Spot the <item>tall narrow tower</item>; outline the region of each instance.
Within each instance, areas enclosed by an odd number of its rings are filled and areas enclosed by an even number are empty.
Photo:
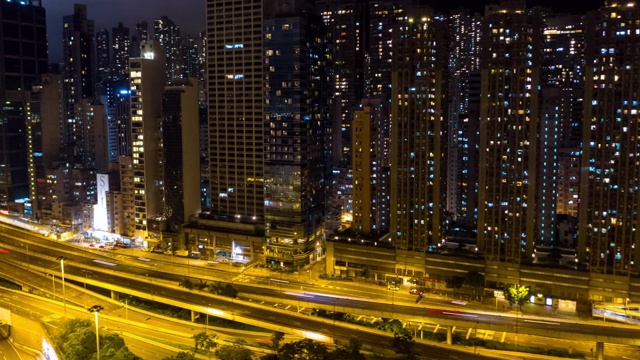
[[[163,166],[160,155],[161,149],[161,121],[162,95],[165,84],[165,57],[164,50],[157,41],[148,41],[141,46],[142,57],[129,59],[131,85],[130,87],[132,159],[134,183],[135,219],[136,235],[140,236],[147,235],[149,220],[161,214],[163,210],[162,185],[162,174]]]
[[[519,263],[525,257],[531,258],[535,246],[536,190],[539,107],[538,103],[541,66],[542,32],[540,16],[526,13],[524,1],[504,1],[501,6],[487,6],[482,33],[480,138],[479,145],[479,187],[478,246],[488,259]]]
[[[442,55],[437,47],[443,44],[435,38],[442,31],[436,31],[435,20],[429,8],[407,9],[406,15],[394,30],[395,35],[394,40],[395,48],[393,53],[391,111],[392,128],[391,169],[391,237],[398,249],[425,253],[430,245],[435,245],[441,238],[440,224],[443,207],[442,170],[444,155],[442,134],[443,128],[443,98],[442,85],[446,70]]]
[[[3,47],[0,53],[0,89],[0,100],[2,104],[0,116],[3,120],[0,124],[0,209],[6,210],[8,203],[30,198],[28,170],[28,150],[26,125],[29,111],[25,92],[32,90],[32,84],[38,80],[40,75],[47,71],[48,61],[45,10],[39,1],[27,0],[18,2],[0,1],[0,38],[3,42]]]
[[[209,160],[211,208],[211,214],[220,221],[234,223],[243,223],[256,230],[264,227],[264,173],[264,144],[265,122],[263,96],[264,89],[263,62],[263,0],[240,0],[232,2],[207,0],[207,49],[209,121]]]
[[[640,150],[640,125],[638,118],[640,111],[639,81],[640,61],[636,52],[640,44],[640,32],[634,24],[640,19],[640,8],[633,3],[621,2],[608,2],[601,8],[587,16],[584,118],[583,139],[583,152],[580,183],[579,228],[579,258],[588,263],[590,271],[618,275],[637,274],[640,260]]]

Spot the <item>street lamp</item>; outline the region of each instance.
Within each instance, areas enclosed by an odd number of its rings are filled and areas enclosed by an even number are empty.
[[[67,316],[66,301],[65,280],[64,262],[67,258],[63,256],[60,256],[55,259],[59,261],[60,261],[61,265],[62,283],[63,289],[63,302],[65,319],[66,322]]]
[[[90,312],[95,314],[95,324],[96,330],[95,328],[96,336],[97,356],[97,360],[100,360],[100,350],[99,345],[100,347],[99,340],[99,329],[98,314],[101,310],[105,309],[100,305],[94,305],[86,310]]]

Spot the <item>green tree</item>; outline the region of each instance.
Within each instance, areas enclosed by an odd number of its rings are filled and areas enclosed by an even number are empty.
[[[506,300],[513,306],[515,305],[519,309],[525,304],[530,291],[529,287],[525,286],[515,285],[507,285],[504,289],[504,295]]]
[[[321,343],[308,339],[303,339],[296,342],[290,342],[283,345],[278,351],[278,353],[280,360],[326,360],[329,352],[327,346]]]
[[[193,335],[192,338],[194,341],[195,352],[198,352],[199,349],[204,349],[202,350],[208,351],[213,348],[214,348],[218,345],[215,340],[217,336],[214,334],[209,334],[205,331],[201,332]]]
[[[163,358],[163,360],[196,360],[196,358],[194,354],[189,352],[183,352],[180,352],[173,356]]]
[[[361,352],[362,344],[358,340],[354,339],[349,339],[349,343],[345,346],[339,347],[330,353],[328,359],[333,360],[343,360],[347,359],[352,360],[366,360],[366,356]]]
[[[229,360],[253,360],[253,352],[250,350],[242,346],[235,344],[237,345],[224,345],[219,348],[215,351],[215,355],[220,359]]]
[[[395,333],[392,345],[393,348],[396,353],[402,356],[403,359],[408,360],[413,360],[417,358],[414,352],[415,341],[411,335],[404,333],[406,334]]]
[[[179,282],[178,285],[185,288],[189,290],[191,290],[194,288],[195,284],[188,278],[185,278]]]
[[[280,347],[285,335],[284,333],[279,331],[276,331],[272,334],[271,339],[273,349],[277,351]]]

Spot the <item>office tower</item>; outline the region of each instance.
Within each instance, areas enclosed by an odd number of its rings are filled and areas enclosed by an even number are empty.
[[[440,225],[444,208],[442,183],[444,151],[442,135],[443,127],[443,85],[446,74],[445,55],[440,47],[444,43],[437,36],[443,35],[443,29],[436,30],[437,26],[429,8],[415,8],[408,11],[394,30],[394,47],[392,67],[391,126],[391,190],[390,227],[391,237],[397,249],[415,252],[426,252],[429,245],[434,245],[442,239]]]
[[[558,112],[557,186],[557,213],[577,218],[578,214],[579,194],[580,160],[582,136],[583,85],[584,39],[583,22],[581,16],[571,15],[559,15],[546,18],[546,24],[544,32],[544,42],[543,79],[545,87],[552,87],[561,89],[562,101],[559,105]]]
[[[181,47],[180,27],[166,16],[163,16],[159,19],[154,20],[154,34],[153,38],[161,44],[165,50],[167,62],[166,69],[167,73],[166,77],[170,80],[176,78],[181,78],[183,75],[183,70]]]
[[[199,143],[194,139],[194,135],[198,133],[199,121],[198,92],[198,84],[195,78],[180,80],[172,80],[164,90],[162,101],[162,136],[164,176],[164,189],[165,209],[171,209],[166,214],[170,229],[175,231],[175,226],[180,226],[188,220],[189,216],[200,212],[200,170]]]
[[[481,100],[479,153],[478,248],[488,259],[519,263],[524,259],[531,259],[535,245],[536,191],[539,106],[539,90],[541,70],[542,30],[540,16],[526,13],[524,2],[515,1],[505,2],[498,6],[487,6],[482,30],[481,73]]]
[[[331,161],[337,166],[342,161],[347,168],[351,160],[351,125],[353,111],[358,105],[363,96],[364,87],[362,73],[366,37],[366,2],[353,0],[317,0],[316,5],[322,16],[324,23],[331,34],[333,41],[334,65],[335,70],[334,75],[334,114],[335,122],[332,130],[333,134],[332,155]]]
[[[74,4],[74,14],[63,17],[63,73],[65,84],[65,108],[67,120],[66,135],[66,142],[75,141],[78,130],[74,110],[74,104],[88,98],[94,98],[96,94],[95,87],[96,79],[95,75],[94,30],[94,21],[87,19],[87,6],[80,4]]]
[[[63,108],[63,80],[60,74],[46,74],[41,77],[40,81],[34,84],[30,96],[30,114],[27,124],[27,141],[29,152],[29,174],[30,196],[35,218],[39,219],[48,218],[51,212],[51,199],[48,194],[46,170],[51,168],[60,155],[60,148],[62,137],[62,128],[64,117],[62,112]]]
[[[449,60],[448,113],[447,181],[447,209],[450,219],[465,228],[475,228],[477,218],[478,146],[478,139],[480,88],[479,63],[481,17],[476,14],[472,15],[465,10],[459,10],[451,13],[448,20]]]
[[[97,69],[97,84],[99,88],[96,92],[102,94],[104,90],[105,83],[110,80],[111,76],[111,49],[108,29],[101,29],[95,34]]]
[[[637,90],[640,84],[637,76],[640,66],[637,51],[640,41],[640,30],[636,24],[640,16],[640,8],[633,3],[625,2],[618,3],[607,2],[599,10],[588,14],[586,19],[585,50],[585,83],[583,145],[580,185],[579,224],[579,261],[586,261],[591,272],[619,275],[637,274],[640,257],[640,234],[638,220],[640,197],[640,171],[639,150],[640,146],[638,114],[640,110],[640,100]]]
[[[131,50],[130,48],[131,44],[129,31],[129,27],[124,27],[122,23],[119,23],[118,27],[112,28],[113,57],[112,66],[112,78],[115,80],[120,80],[127,79],[129,74],[128,62]]]
[[[162,165],[160,156],[161,148],[161,122],[162,94],[166,81],[165,57],[164,50],[157,41],[149,41],[141,45],[142,57],[129,59],[130,77],[131,132],[134,184],[135,222],[136,236],[146,236],[148,232],[148,221],[161,215],[164,210],[162,204]]]
[[[385,151],[388,145],[384,136],[387,132],[384,126],[386,122],[380,98],[375,100],[363,100],[361,109],[354,111],[353,130],[353,217],[353,228],[355,232],[366,236],[371,235],[375,236],[387,233],[389,229],[389,182],[390,168],[385,162]]]
[[[0,141],[3,145],[0,149],[0,209],[6,210],[9,203],[24,200],[30,197],[28,169],[28,147],[26,135],[28,117],[29,111],[25,91],[30,91],[33,83],[39,80],[39,76],[47,71],[48,62],[45,11],[40,1],[29,0],[18,2],[0,1],[0,21],[2,25],[0,32],[4,45],[0,58],[3,65],[0,69],[0,100],[3,104],[0,113],[3,120],[0,126]]]
[[[274,1],[269,8],[264,24],[266,31],[264,43],[266,84],[265,108],[268,129],[265,129],[266,148],[265,161],[265,213],[267,246],[266,259],[268,263],[299,267],[322,256],[324,236],[325,188],[325,130],[331,110],[331,86],[329,68],[328,38],[320,16],[313,13],[309,1]]]
[[[264,172],[265,120],[263,94],[265,88],[263,72],[262,0],[241,0],[233,3],[207,0],[207,48],[209,123],[209,158],[211,215],[218,219],[220,226],[232,228],[242,224],[245,231],[259,235],[264,227]],[[238,7],[247,8],[241,12],[234,11]],[[234,58],[232,62],[226,61],[229,57]]]

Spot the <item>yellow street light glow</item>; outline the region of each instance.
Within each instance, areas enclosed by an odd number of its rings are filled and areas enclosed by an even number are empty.
[[[325,342],[329,341],[329,338],[328,337],[318,333],[307,331],[302,331],[303,335],[307,338],[317,341]]]
[[[227,313],[221,310],[210,308],[205,308],[205,311],[212,315],[220,317],[227,317],[228,315]]]

